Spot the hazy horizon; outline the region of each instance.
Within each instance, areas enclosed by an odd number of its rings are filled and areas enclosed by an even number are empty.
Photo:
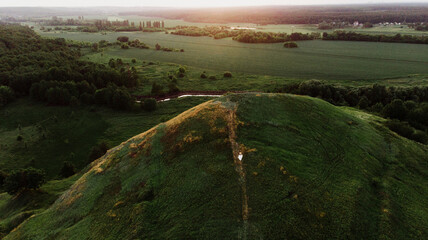
[[[227,7],[250,6],[290,5],[290,6],[297,5],[346,5],[379,4],[404,3],[402,4],[411,3],[428,3],[428,0],[392,0],[384,1],[380,0],[370,1],[346,0],[304,0],[297,2],[293,1],[275,0],[257,1],[259,0],[236,0],[232,1],[228,0],[214,0],[202,1],[188,0],[180,2],[169,0],[159,0],[154,3],[150,1],[132,0],[125,0],[121,1],[115,0],[94,0],[90,1],[88,0],[60,1],[42,0],[38,1],[24,0],[17,0],[12,2],[0,2],[0,7],[130,7],[134,6],[139,7],[172,7],[176,8],[185,7],[192,7],[196,8],[201,7]]]

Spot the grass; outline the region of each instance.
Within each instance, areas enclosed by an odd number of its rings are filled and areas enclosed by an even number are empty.
[[[232,94],[203,104],[189,110],[172,119],[128,140],[91,165],[78,181],[47,210],[31,218],[4,239],[116,239],[121,238],[172,239],[176,238],[197,239],[263,238],[272,239],[321,239],[330,238],[381,239],[423,239],[427,234],[428,217],[427,204],[428,184],[427,147],[398,136],[381,125],[383,119],[357,110],[335,106],[314,98],[283,94]],[[242,219],[242,186],[235,168],[239,167],[232,154],[230,129],[231,125],[237,125],[236,141],[244,154],[242,166],[246,174],[246,191],[248,195],[249,217],[247,224]],[[237,119],[231,117],[235,110]]]
[[[286,49],[280,44],[247,44],[236,42],[230,39],[215,40],[207,37],[193,37],[179,36],[161,33],[110,33],[106,35],[83,33],[67,33],[63,34],[51,34],[52,37],[63,37],[76,40],[91,41],[98,41],[104,39],[114,42],[119,35],[126,35],[133,39],[137,38],[150,45],[153,49],[135,49],[125,50],[118,48],[110,48],[102,54],[107,57],[134,58],[147,61],[171,62],[210,70],[239,72],[249,74],[279,76],[288,78],[305,80],[314,78],[323,80],[342,81],[380,80],[390,78],[404,77],[417,74],[428,74],[426,66],[428,58],[425,53],[428,49],[428,45],[392,43],[354,42],[326,41],[306,41],[298,42],[299,48],[295,49]],[[163,46],[186,50],[183,52],[172,52],[154,51],[153,46],[157,43]]]
[[[88,158],[91,148],[100,142],[105,141],[111,147],[115,146],[131,137],[147,130],[159,123],[167,120],[187,109],[207,100],[209,98],[184,98],[158,104],[158,110],[153,112],[135,111],[117,111],[100,107],[76,107],[78,108],[47,106],[42,103],[37,103],[29,99],[19,99],[15,102],[0,110],[0,141],[1,145],[0,158],[0,169],[7,171],[28,166],[44,169],[50,179],[54,178],[58,175],[64,161],[70,161],[80,170],[88,164]],[[17,135],[23,135],[23,141],[17,141]]]

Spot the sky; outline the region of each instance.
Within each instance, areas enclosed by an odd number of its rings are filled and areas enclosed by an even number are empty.
[[[312,5],[335,4],[343,4],[380,3],[403,2],[423,2],[428,3],[428,0],[297,0],[299,1],[293,0],[70,0],[0,0],[0,7],[17,6],[36,6],[45,7],[49,6],[54,7],[79,7],[102,6],[148,6],[171,7],[210,7],[215,6],[219,7],[228,6],[247,6],[270,5]]]

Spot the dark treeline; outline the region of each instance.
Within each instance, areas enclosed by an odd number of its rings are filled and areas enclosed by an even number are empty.
[[[129,22],[129,20],[117,21],[110,21],[105,19],[87,20],[82,17],[78,17],[78,19],[65,19],[54,17],[50,20],[40,20],[35,22],[42,24],[46,26],[56,26],[53,30],[75,31],[88,32],[111,31],[121,32],[122,31],[146,31],[144,32],[162,31],[165,25],[164,21],[148,21],[136,23],[132,22]],[[49,32],[53,29],[51,28],[42,27],[41,30]],[[59,27],[62,26],[77,26],[76,28],[68,27]]]
[[[342,105],[355,107],[380,114],[384,117],[390,119],[392,119],[385,124],[392,130],[403,136],[422,143],[428,143],[428,87],[388,87],[376,84],[372,86],[360,87],[347,87],[328,84],[315,80],[311,80],[300,83],[291,84],[275,89],[274,92],[281,92],[306,95],[323,99],[335,105]]]
[[[132,12],[122,13],[122,15],[138,14],[146,16],[147,15],[172,19],[182,19],[193,22],[220,23],[246,23],[269,24],[317,24],[324,21],[329,22],[354,22],[354,21],[375,23],[384,22],[428,22],[428,7],[426,4],[414,5],[408,5],[382,4],[384,5],[336,6],[280,6],[225,8],[195,9],[178,9],[150,10],[150,12]]]
[[[293,33],[291,34],[283,33],[261,32],[249,31],[243,31],[237,36],[233,38],[233,40],[246,43],[273,43],[293,41],[312,40],[321,38],[319,33],[304,34],[302,33]]]
[[[193,36],[197,37],[202,36],[207,36],[212,37],[216,39],[220,39],[224,38],[231,37],[236,41],[247,43],[274,43],[291,41],[310,40],[319,39],[321,34],[317,33],[305,34],[299,33],[295,33],[289,34],[285,33],[263,32],[258,32],[251,30],[239,29],[233,30],[228,27],[222,26],[212,26],[201,28],[195,26],[185,27],[179,26],[176,31],[170,34],[189,36]]]
[[[80,54],[79,50],[68,46],[64,39],[44,39],[40,37],[27,27],[16,25],[0,25],[0,87],[0,91],[1,95],[10,95],[10,91],[17,97],[30,95],[36,99],[58,105],[66,105],[77,102],[88,103],[92,102],[87,95],[91,95],[95,100],[97,92],[107,89],[113,89],[117,92],[127,91],[126,89],[137,87],[138,81],[138,77],[135,68],[131,68],[119,59],[115,61],[114,66],[108,66],[79,60]],[[103,103],[111,106],[107,100]],[[3,102],[6,97],[1,97]]]
[[[407,25],[411,28],[413,28],[417,31],[428,31],[428,23],[412,23],[410,24]]]
[[[335,31],[331,33],[324,32],[322,36],[322,40],[329,40],[352,41],[357,41],[380,42],[384,42],[405,43],[428,44],[428,38],[423,36],[405,35],[397,34],[392,36],[386,35],[380,35],[364,34],[353,32],[339,31]]]

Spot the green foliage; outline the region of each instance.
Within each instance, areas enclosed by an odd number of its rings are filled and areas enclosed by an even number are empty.
[[[60,176],[64,178],[67,178],[75,174],[76,172],[76,170],[74,166],[71,162],[67,161],[65,161],[60,171]]]
[[[150,112],[156,110],[157,106],[157,102],[156,99],[152,98],[147,98],[141,101],[141,108],[145,110],[145,111],[149,111]]]
[[[400,99],[394,99],[393,101],[385,106],[382,112],[385,117],[389,118],[402,120],[405,119],[405,118],[407,114],[407,110],[404,105],[403,101]]]
[[[231,78],[232,77],[232,73],[227,71],[228,72],[224,72],[223,75],[223,77],[227,78]]]
[[[362,109],[366,109],[369,105],[369,101],[367,97],[366,96],[362,96],[364,97],[361,97],[358,103],[358,108]]]
[[[92,148],[89,155],[89,161],[91,162],[99,158],[105,154],[109,148],[106,142],[102,142],[93,147]]]
[[[119,36],[117,39],[117,41],[124,43],[128,42],[129,40],[130,39],[126,36]]]
[[[0,86],[0,107],[1,107],[13,101],[15,97],[14,94],[13,90],[10,87],[6,86]]]
[[[283,46],[286,48],[296,48],[299,46],[294,42],[285,42]]]
[[[200,78],[205,79],[207,78],[207,75],[204,73],[203,72],[200,76]]]
[[[217,79],[215,75],[211,75],[210,77],[209,75],[209,80],[216,80]]]
[[[358,41],[381,42],[388,42],[405,43],[428,44],[428,39],[423,36],[405,35],[397,34],[393,36],[385,35],[362,34],[361,33],[341,31],[336,31],[330,34],[328,33],[323,33],[323,40],[328,40],[351,41]]]
[[[163,87],[155,82],[153,82],[151,92],[152,95],[163,95],[164,93],[163,91]]]
[[[286,236],[291,239],[303,239],[308,236],[312,239],[338,239],[342,238],[377,239],[382,235],[388,238],[406,239],[410,238],[423,239],[427,232],[427,208],[419,203],[425,199],[428,189],[426,182],[427,166],[427,151],[424,146],[395,136],[387,129],[378,124],[378,117],[350,108],[336,107],[323,101],[307,97],[283,94],[232,94],[200,106],[129,140],[116,148],[94,168],[88,169],[80,180],[47,210],[29,219],[8,235],[5,239],[76,238],[94,238],[135,239],[142,236],[152,239],[232,239],[238,235],[250,239],[257,238],[282,239]],[[244,150],[243,167],[246,174],[242,179],[236,171],[241,165],[234,162],[229,136],[234,136],[230,126],[237,122],[236,139],[240,147]],[[245,189],[250,209],[249,218],[242,222],[243,192]],[[229,118],[235,112],[236,118]]]
[[[45,172],[39,169],[27,168],[28,169],[23,169],[11,172],[10,175],[5,178],[4,183],[4,188],[10,195],[14,195],[18,193],[23,190],[38,189],[45,181],[46,176]]]

